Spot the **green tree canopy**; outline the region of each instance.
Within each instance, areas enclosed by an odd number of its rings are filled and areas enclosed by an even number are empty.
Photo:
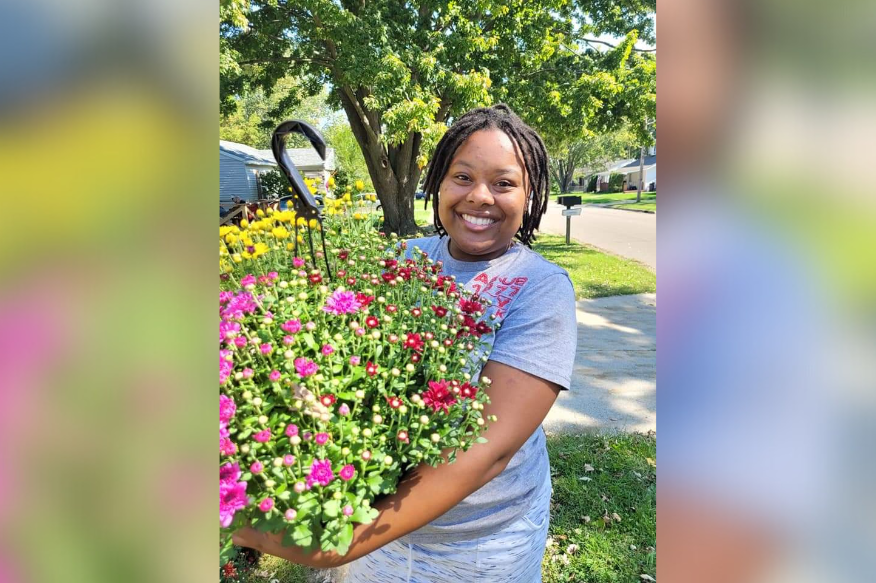
[[[384,209],[387,229],[404,234],[414,233],[413,195],[430,151],[445,130],[447,121],[474,107],[505,100],[539,131],[556,141],[569,134],[582,135],[590,126],[617,127],[641,105],[624,103],[628,97],[638,102],[648,74],[647,57],[631,56],[637,38],[652,39],[654,0],[477,0],[470,2],[435,0],[404,2],[385,0],[252,0],[248,12],[239,0],[222,0],[220,37],[222,106],[224,113],[236,108],[235,97],[249,86],[271,91],[279,79],[291,74],[301,80],[303,90],[312,95],[330,86],[329,104],[343,109]],[[584,40],[605,33],[625,37],[619,48],[601,52]]]

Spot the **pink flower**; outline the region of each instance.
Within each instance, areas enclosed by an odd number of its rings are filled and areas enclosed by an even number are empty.
[[[271,498],[264,498],[259,505],[259,509],[264,512],[268,512],[273,508],[274,504],[274,500]]]
[[[285,513],[285,518],[290,521],[294,520],[297,516],[297,511],[294,509],[288,509]]]
[[[265,355],[269,355],[273,350],[272,344],[268,343],[264,343],[260,345],[260,349],[261,353]]]
[[[326,301],[326,305],[323,308],[324,311],[335,315],[341,315],[355,313],[361,306],[361,302],[357,301],[355,292],[343,291],[336,290]]]
[[[361,357],[357,356],[351,356],[349,360],[349,361],[352,366],[357,366],[359,365],[361,361]]]
[[[263,464],[259,461],[255,461],[250,467],[251,472],[254,474],[258,474],[262,472],[264,468]]]
[[[228,436],[220,435],[220,452],[222,455],[229,456],[234,455],[237,451],[236,445],[232,442]]]
[[[365,335],[366,333],[366,329],[360,327],[355,330],[355,334],[360,337]]]
[[[292,466],[295,462],[295,456],[291,455],[285,455],[283,459],[283,462],[285,466]]]
[[[320,401],[323,406],[327,407],[331,407],[336,401],[336,396],[328,394],[320,397]]]
[[[318,484],[322,486],[327,486],[334,478],[334,474],[331,468],[331,462],[328,460],[321,460],[323,461],[314,460],[310,473],[305,481],[308,489],[312,488],[314,484]]]
[[[298,435],[298,431],[299,431],[297,426],[293,424],[291,424],[286,427],[285,431],[285,435],[288,437],[292,437]]]
[[[307,358],[299,357],[293,361],[298,375],[302,378],[306,378],[316,373],[319,368],[317,364]]]
[[[224,384],[230,376],[233,370],[233,363],[226,358],[230,355],[230,351],[226,350],[220,350],[220,384]]]
[[[276,370],[272,370],[270,374],[269,375],[269,379],[274,382],[279,381],[281,377],[281,373],[280,372]]]
[[[355,469],[353,465],[348,464],[343,467],[339,473],[340,478],[345,481],[352,479],[355,473]]]
[[[220,484],[232,484],[237,482],[241,475],[239,464],[236,462],[226,464],[220,468]]]
[[[294,484],[293,488],[294,492],[299,493],[299,494],[305,491],[306,487],[305,483],[299,481]]]
[[[351,516],[354,512],[354,510],[352,506],[348,504],[343,507],[342,512],[344,516]]]
[[[246,507],[248,502],[246,492],[247,482],[239,482],[235,483],[220,484],[220,526],[226,528],[230,525],[236,512]]]
[[[242,372],[243,376],[245,379],[249,379],[253,377],[254,373],[253,369],[246,367]]]
[[[363,460],[367,461],[371,459],[372,455],[371,451],[366,450],[362,452],[361,456]]]
[[[346,416],[350,414],[350,410],[349,406],[345,403],[344,403],[338,408],[338,413],[343,416]]]
[[[220,395],[220,421],[227,422],[231,420],[235,414],[236,410],[236,405],[234,400],[225,395]]]
[[[403,442],[405,443],[409,443],[409,437],[407,432],[403,430],[398,432],[397,437],[398,440]]]
[[[293,334],[298,333],[301,329],[301,323],[299,319],[293,319],[285,322],[281,325],[281,329],[288,333]]]
[[[270,429],[266,429],[254,434],[254,438],[257,442],[264,443],[268,442],[271,438],[271,433]]]
[[[296,257],[294,258],[293,259],[293,263],[294,267],[299,268],[303,267],[305,265],[305,261],[300,258]]]
[[[249,285],[254,285],[256,282],[256,278],[251,274],[250,274],[240,279],[240,283],[242,287],[245,287]]]
[[[292,345],[294,342],[294,337],[289,335],[285,335],[283,339],[283,344],[287,346]]]
[[[273,271],[268,273],[268,278],[272,280],[275,280],[279,278],[278,272]]]
[[[308,331],[313,331],[316,327],[316,323],[312,322],[313,321],[308,321],[305,325],[305,329]]]
[[[220,342],[224,340],[228,340],[235,336],[239,332],[241,328],[239,323],[234,321],[222,320],[220,323]]]
[[[234,338],[234,342],[233,340],[235,346],[240,348],[244,347],[247,343],[247,339],[245,337],[239,336]]]
[[[330,355],[334,352],[334,348],[329,344],[326,344],[322,346],[321,352],[324,356],[328,356]]]
[[[428,381],[429,389],[423,396],[423,400],[426,405],[430,407],[436,412],[442,410],[446,413],[449,409],[449,407],[457,402],[456,398],[448,388],[449,382],[443,380],[439,381]]]
[[[258,305],[252,295],[247,291],[242,291],[232,297],[220,311],[220,317],[223,319],[236,320],[240,320],[248,313],[253,313],[257,310]]]
[[[326,433],[317,433],[315,437],[315,442],[319,445],[323,445],[328,441],[329,437],[330,436]]]

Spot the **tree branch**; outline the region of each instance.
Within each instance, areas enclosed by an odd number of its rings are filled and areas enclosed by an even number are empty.
[[[617,48],[618,44],[612,44],[608,42],[596,39],[591,39],[583,38],[579,39],[589,44],[593,44],[593,43],[605,45],[612,48]],[[639,49],[634,46],[632,50],[637,52],[646,53],[652,53],[657,51],[656,47],[652,49]]]

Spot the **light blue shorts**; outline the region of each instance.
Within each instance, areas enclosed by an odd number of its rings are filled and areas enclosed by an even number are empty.
[[[344,583],[541,583],[541,565],[545,550],[549,521],[551,487],[549,478],[536,495],[527,514],[500,531],[477,539],[452,543],[414,544],[399,539],[351,563]]]

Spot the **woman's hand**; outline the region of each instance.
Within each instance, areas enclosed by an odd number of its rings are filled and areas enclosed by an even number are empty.
[[[344,563],[343,558],[334,553],[328,552],[323,552],[319,550],[309,553],[295,545],[283,546],[282,541],[284,535],[260,532],[250,527],[244,527],[234,532],[232,536],[232,541],[235,545],[252,548],[263,553],[279,557],[291,562],[317,568],[331,568]]]

